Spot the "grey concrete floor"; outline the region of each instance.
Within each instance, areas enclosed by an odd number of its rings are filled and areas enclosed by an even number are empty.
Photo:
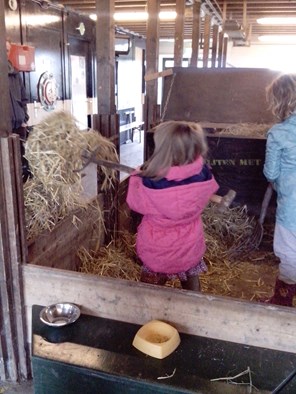
[[[144,139],[143,134],[143,130],[140,139],[140,135],[137,131],[134,138],[134,143],[129,140],[124,144],[120,145],[120,163],[134,168],[139,166],[143,164],[144,152],[144,146],[143,141]],[[122,180],[128,176],[128,174],[126,173],[121,172],[120,175],[120,180]]]
[[[33,380],[29,380],[29,381],[19,383],[5,382],[0,382],[0,394],[34,394]]]

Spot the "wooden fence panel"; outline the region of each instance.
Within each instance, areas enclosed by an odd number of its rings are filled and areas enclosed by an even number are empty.
[[[20,267],[22,263],[21,242],[20,229],[24,224],[20,218],[19,209],[21,202],[17,192],[22,186],[20,176],[14,176],[21,167],[20,161],[21,157],[17,149],[14,150],[13,144],[19,144],[19,138],[11,136],[7,138],[0,138],[0,229],[1,233],[0,240],[0,262],[1,320],[1,337],[2,347],[1,362],[4,366],[1,371],[1,380],[9,380],[16,381],[27,377],[29,373],[27,338],[24,314],[23,295],[23,285]]]
[[[153,319],[157,319],[169,322],[177,328],[179,332],[253,346],[289,352],[296,353],[296,314],[294,309],[245,301],[219,296],[145,284],[132,281],[109,278],[30,265],[23,266],[25,287],[25,302],[27,310],[28,327],[31,327],[31,309],[33,304],[46,305],[66,300],[80,305],[83,313],[96,316],[142,325]]]

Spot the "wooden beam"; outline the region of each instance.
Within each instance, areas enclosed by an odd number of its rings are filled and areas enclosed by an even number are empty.
[[[247,0],[243,0],[243,23],[242,25],[245,32],[247,29]]]
[[[114,0],[96,0],[96,11],[97,15],[96,30],[97,78],[97,90],[98,110],[98,114],[113,114],[116,112],[115,101],[115,29],[113,16],[114,14]]]
[[[185,4],[185,0],[176,0],[176,9],[175,32],[174,54],[174,66],[177,67],[181,67],[182,65],[183,58],[184,36],[184,24]]]
[[[116,180],[114,180],[113,187],[104,193],[104,218],[106,229],[106,234],[105,241],[107,244],[113,239],[117,238],[118,228],[118,195],[119,179],[120,175],[118,171],[116,175]],[[97,114],[93,116],[93,128],[98,131],[107,138],[112,139],[112,142],[115,144],[117,152],[119,153],[119,114]],[[98,189],[100,192],[100,184],[98,184]]]
[[[159,20],[160,0],[151,0],[147,3],[148,19],[147,23],[147,27],[146,54],[146,74],[150,75],[154,74],[158,72],[159,50],[159,29],[160,25]],[[145,130],[150,129],[156,121],[155,116],[155,106],[157,106],[157,93],[158,83],[157,79],[152,79],[146,82],[145,112],[144,116],[145,122]],[[144,149],[146,149],[146,143]]]
[[[28,326],[31,327],[31,308],[33,304],[46,305],[66,299],[81,306],[82,312],[91,315],[142,325],[153,319],[163,320],[169,322],[175,326],[179,332],[253,346],[289,352],[296,354],[296,316],[295,309],[268,305],[225,297],[152,285],[131,281],[116,279],[41,267],[26,265],[23,269],[25,281],[25,296],[27,311]]]
[[[227,56],[228,42],[228,37],[224,37],[223,40],[223,50],[222,63],[222,67],[226,67],[227,60]]]
[[[111,139],[115,144],[117,152],[119,152],[119,118],[116,113],[115,98],[115,40],[114,11],[114,0],[96,0],[96,10],[97,14],[96,31],[97,76],[97,88],[98,114],[93,116],[93,128],[97,130],[104,136]],[[116,195],[119,181],[119,173],[118,178],[115,183],[114,189],[107,191],[104,196],[105,219],[107,232],[105,241],[108,242],[117,235],[118,211]]]
[[[227,15],[227,4],[228,6],[227,0],[226,0],[223,2],[222,17],[222,22],[224,26],[224,22],[226,21]]]
[[[19,220],[19,224],[18,228],[20,239],[20,251],[21,261],[26,264],[28,257],[28,249],[27,238],[25,216],[24,197],[23,190],[24,192],[23,186],[22,171],[21,152],[19,136],[15,134],[12,134],[12,142],[14,162],[15,176],[15,192],[17,203],[18,216]]]
[[[192,52],[190,62],[190,66],[193,67],[198,67],[198,55],[199,51],[200,35],[200,18],[201,2],[202,1],[198,0],[194,2],[192,12],[192,19],[193,17],[192,24]]]
[[[146,52],[146,72],[148,75],[154,73],[158,71],[159,34],[159,22],[160,0],[152,0],[148,2],[147,7],[148,14],[147,29]]]
[[[4,366],[2,380],[8,380],[17,381],[28,376],[29,372],[28,359],[29,352],[26,341],[26,328],[24,319],[23,292],[23,288],[22,277],[20,267],[22,263],[20,228],[25,224],[20,220],[19,207],[23,201],[18,201],[17,191],[21,186],[16,184],[21,180],[15,177],[16,171],[20,171],[21,167],[20,161],[21,157],[18,150],[19,156],[14,156],[13,139],[11,136],[7,138],[0,138],[0,246],[0,284],[1,300],[0,305],[1,309],[0,324],[2,328],[1,333],[1,342],[6,345],[2,347],[2,362]],[[19,138],[16,138],[17,144],[19,144]],[[17,167],[13,163],[18,163]]]
[[[0,288],[1,314],[0,316],[2,329],[0,334],[1,340],[1,345],[3,345],[0,364],[3,365],[1,380],[10,379],[15,382],[18,378],[17,363],[17,352],[16,345],[13,340],[14,334],[13,326],[10,319],[13,315],[12,309],[13,305],[12,299],[13,295],[12,285],[11,260],[9,244],[8,214],[7,209],[7,201],[5,191],[5,176],[3,170],[7,165],[2,156],[2,150],[3,142],[7,144],[7,139],[1,138],[0,141],[0,220]]]
[[[146,74],[144,78],[146,82],[147,81],[151,81],[158,78],[168,76],[173,74],[173,70],[172,69],[168,69],[160,72],[156,72],[151,74]]]
[[[218,42],[219,26],[215,24],[213,27],[212,47],[211,59],[212,59],[211,63],[211,67],[214,68],[216,67],[216,60],[217,56]]]
[[[224,36],[224,32],[222,30],[219,34],[218,39],[218,65],[217,63],[218,68],[221,68],[222,66],[223,51],[223,47],[224,39],[223,41]]]
[[[21,171],[19,144],[19,137],[11,137],[10,102],[8,76],[7,68],[5,14],[4,1],[0,5],[0,84],[2,99],[0,110],[0,328],[0,380],[7,380],[16,381],[27,378],[29,374],[29,367],[28,358],[29,352],[26,340],[27,338],[24,316],[22,279],[20,268],[24,254],[23,230],[24,226],[22,209],[23,203],[22,194],[18,195],[19,189],[23,187],[20,174],[16,170]]]
[[[5,18],[5,14],[4,1],[1,1],[0,4],[0,64],[0,75],[2,76],[0,79],[0,89],[2,98],[1,102],[0,117],[0,137],[6,136],[11,133],[10,110],[10,105],[9,92],[7,60],[6,45],[6,37]],[[8,99],[2,99],[6,97]]]
[[[211,22],[211,16],[207,14],[205,17],[204,28],[204,36],[203,55],[203,67],[206,68],[208,67],[209,56],[210,40]]]

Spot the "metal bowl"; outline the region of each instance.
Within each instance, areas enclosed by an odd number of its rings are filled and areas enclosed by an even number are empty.
[[[75,322],[79,318],[80,314],[80,310],[78,306],[74,304],[65,302],[61,303],[53,304],[49,306],[43,308],[40,313],[40,319],[44,324],[55,327],[61,327]]]

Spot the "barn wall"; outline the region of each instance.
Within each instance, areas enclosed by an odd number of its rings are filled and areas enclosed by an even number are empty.
[[[229,40],[227,48],[227,60],[226,67],[245,68],[263,68],[283,72],[294,72],[296,65],[296,47],[295,43],[282,45],[270,44],[266,44],[262,42],[253,42],[248,46],[236,46],[233,41]],[[174,42],[164,41],[164,40],[160,42],[160,55],[159,70],[162,71],[162,58],[169,58],[173,59],[174,47]],[[184,52],[183,57],[187,59],[191,57],[191,42],[185,40],[184,45]]]
[[[71,54],[86,56],[86,92],[87,100],[81,101],[81,106],[85,106],[89,116],[97,112],[96,90],[95,49],[96,23],[86,16],[73,11],[66,10],[58,5],[54,5],[43,7],[32,1],[19,2],[19,8],[13,12],[6,3],[5,15],[7,36],[15,43],[31,46],[35,48],[35,71],[23,72],[24,81],[29,98],[28,108],[30,117],[29,125],[33,126],[43,120],[51,111],[66,110],[73,112],[71,85]],[[138,39],[131,39],[133,56],[120,55],[117,59],[121,69],[125,64],[130,63],[130,67],[134,69],[134,73],[122,73],[118,75],[121,94],[128,98],[129,105],[136,108],[137,120],[141,121],[142,115],[141,101],[142,65],[141,52],[146,40]],[[47,111],[40,100],[39,82],[47,71],[56,80],[57,90],[57,100],[53,108]],[[80,25],[84,27],[85,31],[81,33]],[[87,126],[91,126],[91,121],[89,117]],[[134,88],[126,90],[126,86]],[[135,82],[135,72],[137,77]]]
[[[28,108],[30,117],[29,125],[33,125],[39,123],[47,114],[53,110],[71,110],[71,104],[69,105],[71,97],[71,68],[69,55],[74,44],[84,43],[87,48],[87,79],[87,94],[90,98],[94,95],[93,82],[93,57],[95,42],[95,23],[85,16],[72,12],[66,11],[61,7],[57,6],[43,7],[35,2],[29,1],[19,3],[19,9],[12,11],[7,5],[6,14],[6,23],[7,35],[13,42],[31,46],[35,48],[35,71],[27,72],[23,72],[24,80],[29,99],[29,103]],[[53,108],[48,111],[46,111],[40,99],[40,87],[39,82],[46,72],[55,79],[57,88],[57,100]],[[78,28],[81,22],[85,27],[85,32],[82,36]],[[70,39],[72,44],[70,49]]]
[[[282,45],[258,43],[253,43],[249,46],[244,47],[238,46],[234,46],[232,42],[229,42],[227,54],[227,64],[229,67],[268,68],[272,70],[278,70],[278,72],[294,72],[296,67],[296,47],[295,43]]]

